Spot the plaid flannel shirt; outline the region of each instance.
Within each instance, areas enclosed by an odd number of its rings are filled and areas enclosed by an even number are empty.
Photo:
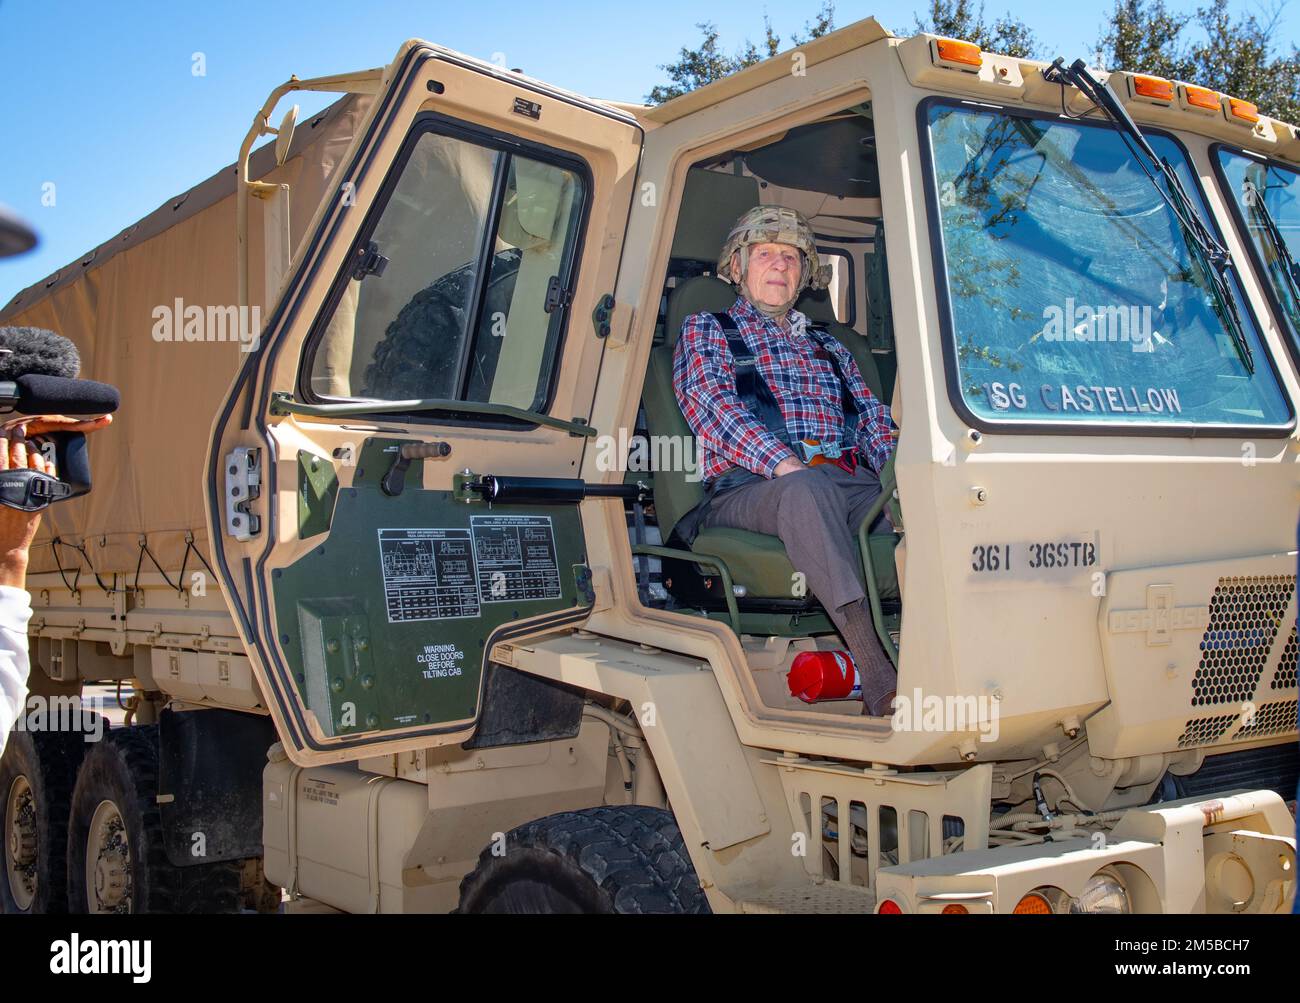
[[[871,393],[851,353],[832,338],[825,338],[825,347],[834,352],[854,397],[862,407],[855,427],[846,436],[840,383],[830,362],[814,356],[819,343],[807,332],[808,320],[801,312],[790,310],[791,330],[787,331],[740,296],[728,311],[748,347],[755,353],[758,370],[773,392],[792,439],[812,439],[856,445],[873,470],[879,473],[893,451],[895,429],[888,407]],[[701,476],[708,483],[736,465],[770,479],[781,461],[795,455],[744,404],[737,394],[731,354],[719,323],[710,313],[697,313],[686,318],[674,355],[674,389],[681,409],[696,438]]]

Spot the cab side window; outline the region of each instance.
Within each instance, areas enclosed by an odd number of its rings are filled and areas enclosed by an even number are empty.
[[[536,411],[544,407],[565,314],[566,291],[572,288],[576,246],[587,187],[581,165],[531,156],[427,128],[414,134],[381,200],[382,212],[364,227],[330,304],[308,344],[305,369],[307,397],[319,400],[395,400],[440,399],[499,403]]]

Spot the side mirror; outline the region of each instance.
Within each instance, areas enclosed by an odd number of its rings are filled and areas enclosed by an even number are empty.
[[[278,166],[282,166],[287,161],[294,133],[299,106],[295,104],[288,111],[282,120],[276,133],[275,148],[275,158]]]
[[[4,207],[0,205],[0,257],[15,255],[29,250],[36,245],[37,239],[33,230],[19,218]]]

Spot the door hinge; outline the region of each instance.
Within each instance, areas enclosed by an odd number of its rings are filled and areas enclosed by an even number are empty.
[[[572,299],[572,295],[570,291],[562,287],[559,276],[552,276],[548,281],[544,306],[544,311],[548,314],[568,306]]]
[[[248,447],[238,447],[228,454],[225,460],[225,532],[240,542],[247,542],[260,532],[260,517],[252,512],[251,503],[260,497],[262,480],[261,449]]]

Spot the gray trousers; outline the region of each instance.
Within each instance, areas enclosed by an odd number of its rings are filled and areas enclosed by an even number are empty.
[[[717,495],[710,505],[702,525],[744,529],[777,536],[782,540],[794,568],[804,574],[807,589],[821,602],[843,635],[844,607],[865,598],[857,540],[857,528],[882,490],[878,476],[867,465],[859,464],[853,474],[827,462],[782,477],[752,482]],[[886,516],[872,528],[890,530]]]

